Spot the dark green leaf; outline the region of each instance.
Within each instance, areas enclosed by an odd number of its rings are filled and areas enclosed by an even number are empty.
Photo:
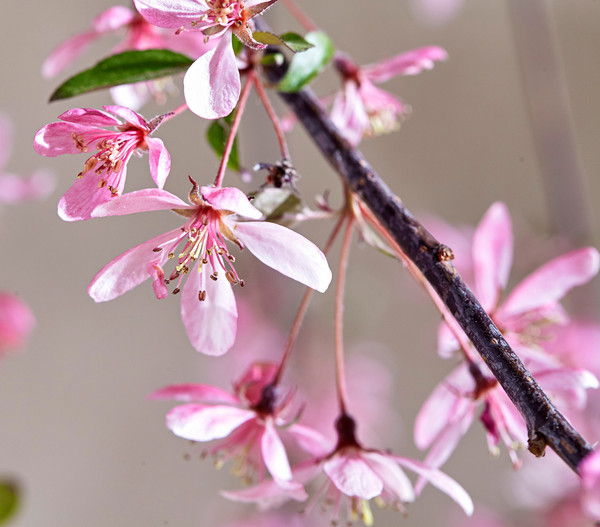
[[[0,525],[3,525],[14,516],[19,504],[19,494],[17,485],[15,483],[8,481],[0,481]]]
[[[210,145],[218,157],[222,158],[229,133],[230,125],[228,122],[229,115],[225,118],[212,121],[211,125],[207,128],[207,140]],[[236,137],[229,157],[227,166],[232,170],[236,171],[240,170],[237,141],[237,137]]]
[[[167,50],[145,50],[141,51],[127,51],[107,58],[99,62],[95,66],[72,77],[63,83],[50,97],[50,101],[63,99],[101,89],[124,84],[129,84],[168,76],[186,71],[194,61],[184,55]]]
[[[324,67],[332,58],[334,53],[334,48],[332,42],[326,34],[321,32],[311,32],[306,35],[306,40],[315,46],[302,53],[296,54],[293,58],[286,74],[280,82],[277,89],[284,92],[297,92],[310,82]]]

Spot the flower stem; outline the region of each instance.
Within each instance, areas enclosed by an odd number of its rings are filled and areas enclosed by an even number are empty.
[[[290,159],[289,151],[282,128],[281,127],[280,121],[272,106],[263,86],[262,81],[256,76],[254,76],[254,84],[257,93],[272,123],[279,143],[281,154],[283,159]]]
[[[307,31],[316,31],[318,28],[312,21],[296,4],[293,0],[282,0],[284,4],[288,10],[296,19],[303,27]]]
[[[344,363],[343,332],[343,307],[345,286],[350,249],[355,219],[353,215],[348,215],[348,221],[342,243],[337,279],[335,309],[335,352],[336,374],[336,383],[341,415],[346,413],[346,385]]]
[[[222,183],[227,165],[233,146],[235,138],[247,100],[251,88],[254,83],[255,72],[251,70],[247,73],[247,77],[244,85],[241,91],[240,97],[235,112],[236,112],[231,127],[225,146],[223,155],[214,184],[215,187],[220,187]]]
[[[474,360],[472,350],[468,340],[447,307],[417,267],[406,255],[396,241],[367,207],[355,198],[361,213],[367,218],[369,222],[390,245],[395,252],[397,257],[405,264],[407,270],[419,285],[423,288],[434,304],[440,313],[444,321],[459,344],[461,350],[467,362],[472,363]]]
[[[296,115],[317,147],[348,186],[369,208],[431,285],[470,340],[524,419],[528,429],[529,450],[537,456],[544,455],[545,447],[550,446],[569,467],[576,471],[580,462],[593,451],[591,446],[555,407],[516,354],[450,262],[443,257],[444,246],[433,237],[404,206],[400,199],[395,196],[358,150],[351,147],[330,120],[316,97],[309,88],[296,93],[279,93],[281,97]],[[270,81],[277,82],[285,72],[285,66],[273,66],[265,71]]]
[[[272,383],[273,386],[277,385],[280,381],[290,356],[293,346],[296,341],[301,326],[309,306],[310,300],[314,291],[311,287],[307,287],[300,304],[287,339],[283,355],[277,372]],[[329,237],[325,246],[323,252],[326,256],[331,248],[337,236],[346,217],[344,214],[337,221],[332,232]]]

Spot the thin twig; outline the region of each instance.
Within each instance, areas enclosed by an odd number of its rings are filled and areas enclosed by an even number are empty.
[[[575,472],[581,460],[592,451],[592,447],[570,424],[554,406],[513,350],[457,272],[449,258],[449,249],[440,243],[422,226],[391,191],[358,150],[350,145],[331,122],[315,95],[308,88],[296,93],[280,93],[281,97],[295,114],[321,152],[347,185],[369,208],[431,285],[455,318],[524,419],[528,430],[529,450],[538,457],[544,455],[545,447],[550,446]],[[284,66],[265,70],[270,81],[277,82],[284,73]]]

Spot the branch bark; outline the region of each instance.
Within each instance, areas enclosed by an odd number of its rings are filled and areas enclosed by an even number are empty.
[[[552,448],[565,463],[576,472],[579,464],[593,449],[556,408],[512,349],[446,256],[448,248],[435,239],[404,206],[400,199],[395,196],[358,150],[345,141],[329,119],[322,106],[311,90],[305,89],[296,93],[278,93],[295,114],[323,155],[348,186],[369,208],[409,258],[418,268],[448,308],[524,419],[528,430],[528,448],[536,456],[544,456],[546,446]],[[269,81],[277,82],[284,72],[284,67],[265,69]]]

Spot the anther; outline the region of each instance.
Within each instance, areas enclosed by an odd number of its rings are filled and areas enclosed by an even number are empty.
[[[240,279],[239,282],[240,287],[244,287],[245,285],[245,281],[242,279]]]
[[[173,295],[175,295],[179,293],[180,292],[180,288],[175,288],[172,292]]]
[[[171,252],[168,254],[168,258],[171,259],[175,258],[174,257],[174,253],[172,252]]]
[[[103,188],[107,186],[107,181],[103,179],[101,179],[98,184],[98,188]]]
[[[205,301],[206,299],[207,294],[205,290],[200,290],[198,293],[198,297],[199,301]]]
[[[232,284],[236,284],[238,281],[235,276],[233,272],[230,270],[228,270],[225,274],[226,279]]]
[[[236,263],[234,262],[236,261],[234,256],[230,254],[227,254],[227,256],[228,260],[232,263]]]
[[[160,252],[164,249],[161,247],[157,247],[153,249],[153,252],[158,253],[156,252]]]
[[[218,277],[218,273],[216,270],[214,273],[210,275],[210,277],[213,281],[217,281]]]

